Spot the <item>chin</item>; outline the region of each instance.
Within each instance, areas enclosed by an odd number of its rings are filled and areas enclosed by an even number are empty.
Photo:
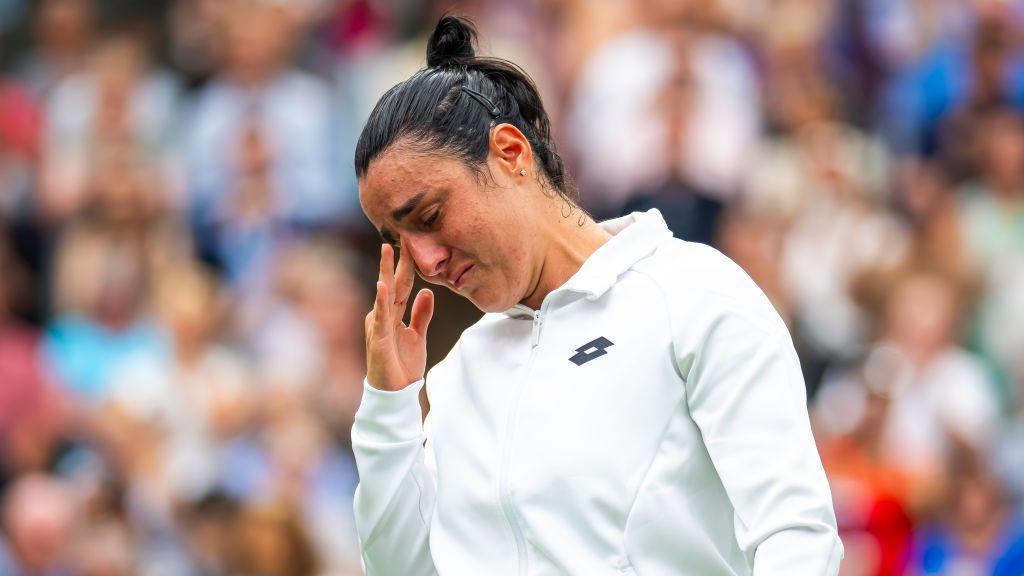
[[[484,300],[472,297],[466,297],[476,308],[485,313],[502,312],[508,309],[508,307],[503,307],[499,304],[492,301]]]
[[[517,302],[506,302],[507,298],[503,298],[498,295],[491,294],[484,290],[477,290],[470,294],[459,294],[468,299],[473,305],[484,313],[503,312],[512,307]]]

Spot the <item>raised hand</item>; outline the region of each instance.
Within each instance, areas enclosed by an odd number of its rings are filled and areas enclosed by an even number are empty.
[[[413,284],[414,276],[413,265],[407,256],[400,257],[396,271],[394,260],[394,248],[385,243],[381,248],[380,273],[376,286],[376,295],[373,309],[367,315],[365,321],[368,381],[374,388],[392,391],[399,390],[422,378],[424,374],[426,359],[426,333],[433,311],[433,293],[428,289],[421,289],[414,300],[408,326],[402,321]]]

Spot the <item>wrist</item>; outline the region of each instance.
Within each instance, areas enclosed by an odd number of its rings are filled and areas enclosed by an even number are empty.
[[[398,392],[423,380],[422,375],[418,378],[406,378],[398,381],[409,380],[402,384],[398,384],[388,383],[387,379],[381,378],[374,378],[368,375],[364,381],[365,386],[378,391],[387,392]]]

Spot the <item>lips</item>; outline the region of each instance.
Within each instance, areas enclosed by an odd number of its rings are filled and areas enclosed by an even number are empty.
[[[457,274],[451,282],[456,289],[461,288],[464,282],[467,272],[474,266],[468,265]]]

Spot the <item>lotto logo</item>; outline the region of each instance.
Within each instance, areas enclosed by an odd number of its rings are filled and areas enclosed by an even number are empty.
[[[614,345],[612,342],[604,337],[599,337],[576,349],[576,354],[568,359],[578,366],[604,355],[607,354],[607,348]]]

